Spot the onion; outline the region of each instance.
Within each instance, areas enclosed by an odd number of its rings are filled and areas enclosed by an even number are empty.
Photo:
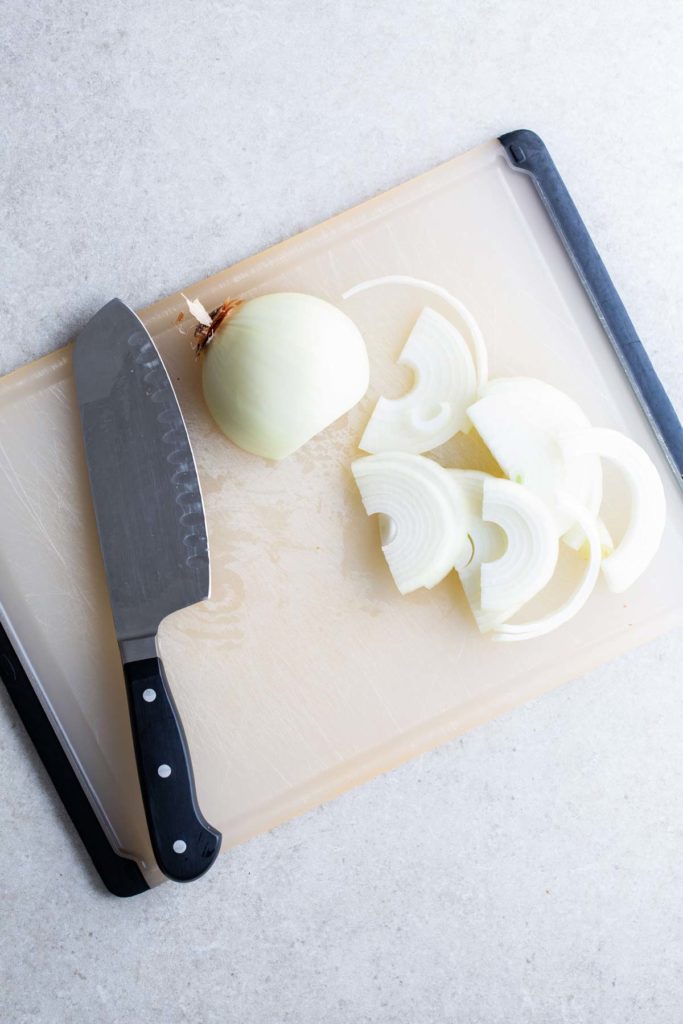
[[[546,585],[554,571],[558,550],[557,532],[548,509],[539,498],[520,485],[479,472],[447,469],[419,455],[404,453],[380,453],[354,461],[352,468],[367,514],[380,514],[383,552],[400,593],[406,594],[420,587],[432,588],[457,566],[465,592],[480,629],[485,632],[511,616]]]
[[[485,386],[488,379],[488,356],[484,340],[480,329],[475,319],[464,304],[444,288],[429,281],[418,279],[408,275],[390,275],[360,283],[343,293],[342,298],[347,299],[357,294],[375,287],[390,284],[407,285],[425,291],[442,299],[455,311],[467,329],[474,354],[474,360],[477,370],[477,386],[480,391]]]
[[[523,605],[538,593],[550,580],[554,572],[558,556],[558,541],[554,521],[545,504],[527,488],[509,481],[491,477],[484,482],[482,514],[485,521],[494,522],[503,529],[507,537],[507,549],[496,561],[483,563],[481,567],[481,602],[483,610],[496,610]]]
[[[568,505],[559,501],[559,494],[567,495],[596,516],[602,500],[602,473],[599,459],[590,453],[574,460],[566,461],[559,443],[560,435],[590,426],[588,419],[578,405],[560,390],[542,381],[531,378],[502,378],[489,382],[479,401],[468,409],[468,415],[480,435],[509,479],[523,484],[544,500],[555,516],[558,531],[571,547],[579,548],[584,540],[583,532],[575,527]]]
[[[351,466],[367,515],[380,514],[383,552],[397,587],[403,595],[422,587],[432,588],[450,572],[468,547],[465,510],[461,492],[449,473],[436,463],[419,455],[404,453],[380,453],[356,460]]]
[[[364,282],[345,292],[344,298],[383,284],[406,284],[439,296],[457,311],[468,332],[471,352],[460,330],[428,306],[421,311],[398,360],[414,370],[413,389],[397,400],[379,399],[359,446],[375,454],[352,465],[368,515],[378,513],[384,554],[401,593],[435,585],[455,567],[479,629],[500,641],[524,640],[544,635],[569,621],[587,603],[602,569],[610,589],[622,592],[640,576],[658,549],[665,522],[664,492],[658,473],[646,453],[628,438],[613,430],[593,429],[578,403],[555,387],[533,378],[503,378],[487,381],[486,350],[477,324],[459,301],[437,285],[399,275]],[[586,555],[587,564],[575,589],[561,605],[540,618],[520,624],[507,621],[547,586],[556,569],[560,536],[568,546]],[[469,424],[474,426],[509,479],[502,479],[474,470],[446,469],[418,454],[439,446]],[[631,493],[631,518],[617,549],[599,515],[603,490],[602,457],[614,461],[625,476]]]
[[[461,492],[469,545],[463,552],[463,557],[454,565],[458,572],[464,572],[478,562],[491,561],[503,555],[506,545],[505,535],[499,527],[483,518],[483,489],[485,481],[491,478],[489,474],[478,470],[448,469],[447,471]]]
[[[463,336],[455,326],[428,306],[421,311],[398,360],[399,364],[410,367],[414,373],[414,386],[406,395],[394,400],[380,397],[358,446],[366,452],[397,451],[420,453],[437,447],[468,426],[467,409],[476,398],[476,384],[474,363]]]
[[[570,461],[590,455],[607,459],[613,462],[623,474],[629,489],[631,505],[630,519],[623,537],[614,550],[602,562],[603,575],[610,590],[617,593],[622,592],[634,583],[651,562],[659,548],[665,523],[666,507],[663,485],[653,462],[641,447],[620,432],[603,428],[590,428],[567,434],[559,439],[564,457]]]
[[[570,498],[564,497],[564,503],[581,528],[588,544],[589,555],[588,564],[582,579],[575,591],[559,608],[537,620],[521,624],[500,624],[495,627],[493,639],[500,641],[512,641],[530,639],[549,633],[570,620],[584,605],[593,591],[600,571],[602,552],[601,537],[597,522],[593,516]]]
[[[336,307],[315,296],[296,293],[273,293],[246,301],[224,304],[222,320],[216,317],[210,328],[204,327],[203,390],[207,406],[218,426],[232,441],[247,451],[275,460],[285,458],[350,409],[365,395],[369,380],[369,365],[364,341],[354,322]]]
[[[470,543],[465,556],[456,565],[461,584],[475,620],[482,634],[490,631],[499,623],[505,621],[518,611],[518,606],[497,610],[483,609],[481,599],[481,564],[495,561],[504,555],[507,545],[506,535],[498,525],[483,519],[483,492],[485,480],[490,479],[488,474],[473,470],[452,469],[448,471],[457,482],[463,496],[467,525],[467,532]]]

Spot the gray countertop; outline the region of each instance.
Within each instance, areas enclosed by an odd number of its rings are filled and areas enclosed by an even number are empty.
[[[680,1024],[683,997],[683,715],[680,688],[683,635],[670,635],[220,858],[210,875],[189,887],[168,885],[132,901],[105,896],[4,693],[0,691],[0,1018],[10,1024],[181,1022],[236,1024],[525,1024]],[[683,363],[681,359],[683,32],[678,0],[584,2],[462,0],[243,2],[157,0],[84,5],[71,0],[6,1],[0,12],[3,218],[0,253],[3,324],[0,372],[61,345],[113,293],[140,307],[505,130],[529,126],[543,136],[572,191],[677,409],[683,408]]]

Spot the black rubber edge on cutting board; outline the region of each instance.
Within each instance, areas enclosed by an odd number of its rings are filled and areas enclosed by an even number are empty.
[[[91,805],[7,634],[0,623],[0,674],[12,702],[44,766],[96,869],[109,892],[121,898],[136,895],[150,889],[144,877],[134,860],[119,856],[113,849]]]
[[[532,130],[520,129],[500,136],[499,141],[506,150],[509,162],[514,169],[529,175],[607,335],[621,363],[625,373],[679,482],[683,474],[683,429],[670,400],[654,369],[630,318],[584,223],[543,141]]]

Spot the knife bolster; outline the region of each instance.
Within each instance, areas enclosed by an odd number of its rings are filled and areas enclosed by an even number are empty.
[[[151,658],[157,657],[157,641],[156,634],[152,636],[139,637],[124,639],[119,639],[118,643],[122,661],[124,665],[129,662],[140,661]]]

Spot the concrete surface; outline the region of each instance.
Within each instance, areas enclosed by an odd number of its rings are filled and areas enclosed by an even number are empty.
[[[683,1014],[683,714],[680,687],[683,635],[670,636],[224,857],[209,877],[187,888],[170,885],[126,903],[104,896],[4,694],[0,692],[0,1018],[4,1024],[128,1024],[132,1021],[238,1024],[526,1024],[680,1024]],[[0,372],[60,345],[114,292],[139,307],[504,130],[526,125],[546,137],[672,397],[683,408],[681,333],[682,18],[678,0],[620,3],[465,0],[242,2],[159,0],[83,5],[70,0],[5,0],[0,13],[3,207]]]

